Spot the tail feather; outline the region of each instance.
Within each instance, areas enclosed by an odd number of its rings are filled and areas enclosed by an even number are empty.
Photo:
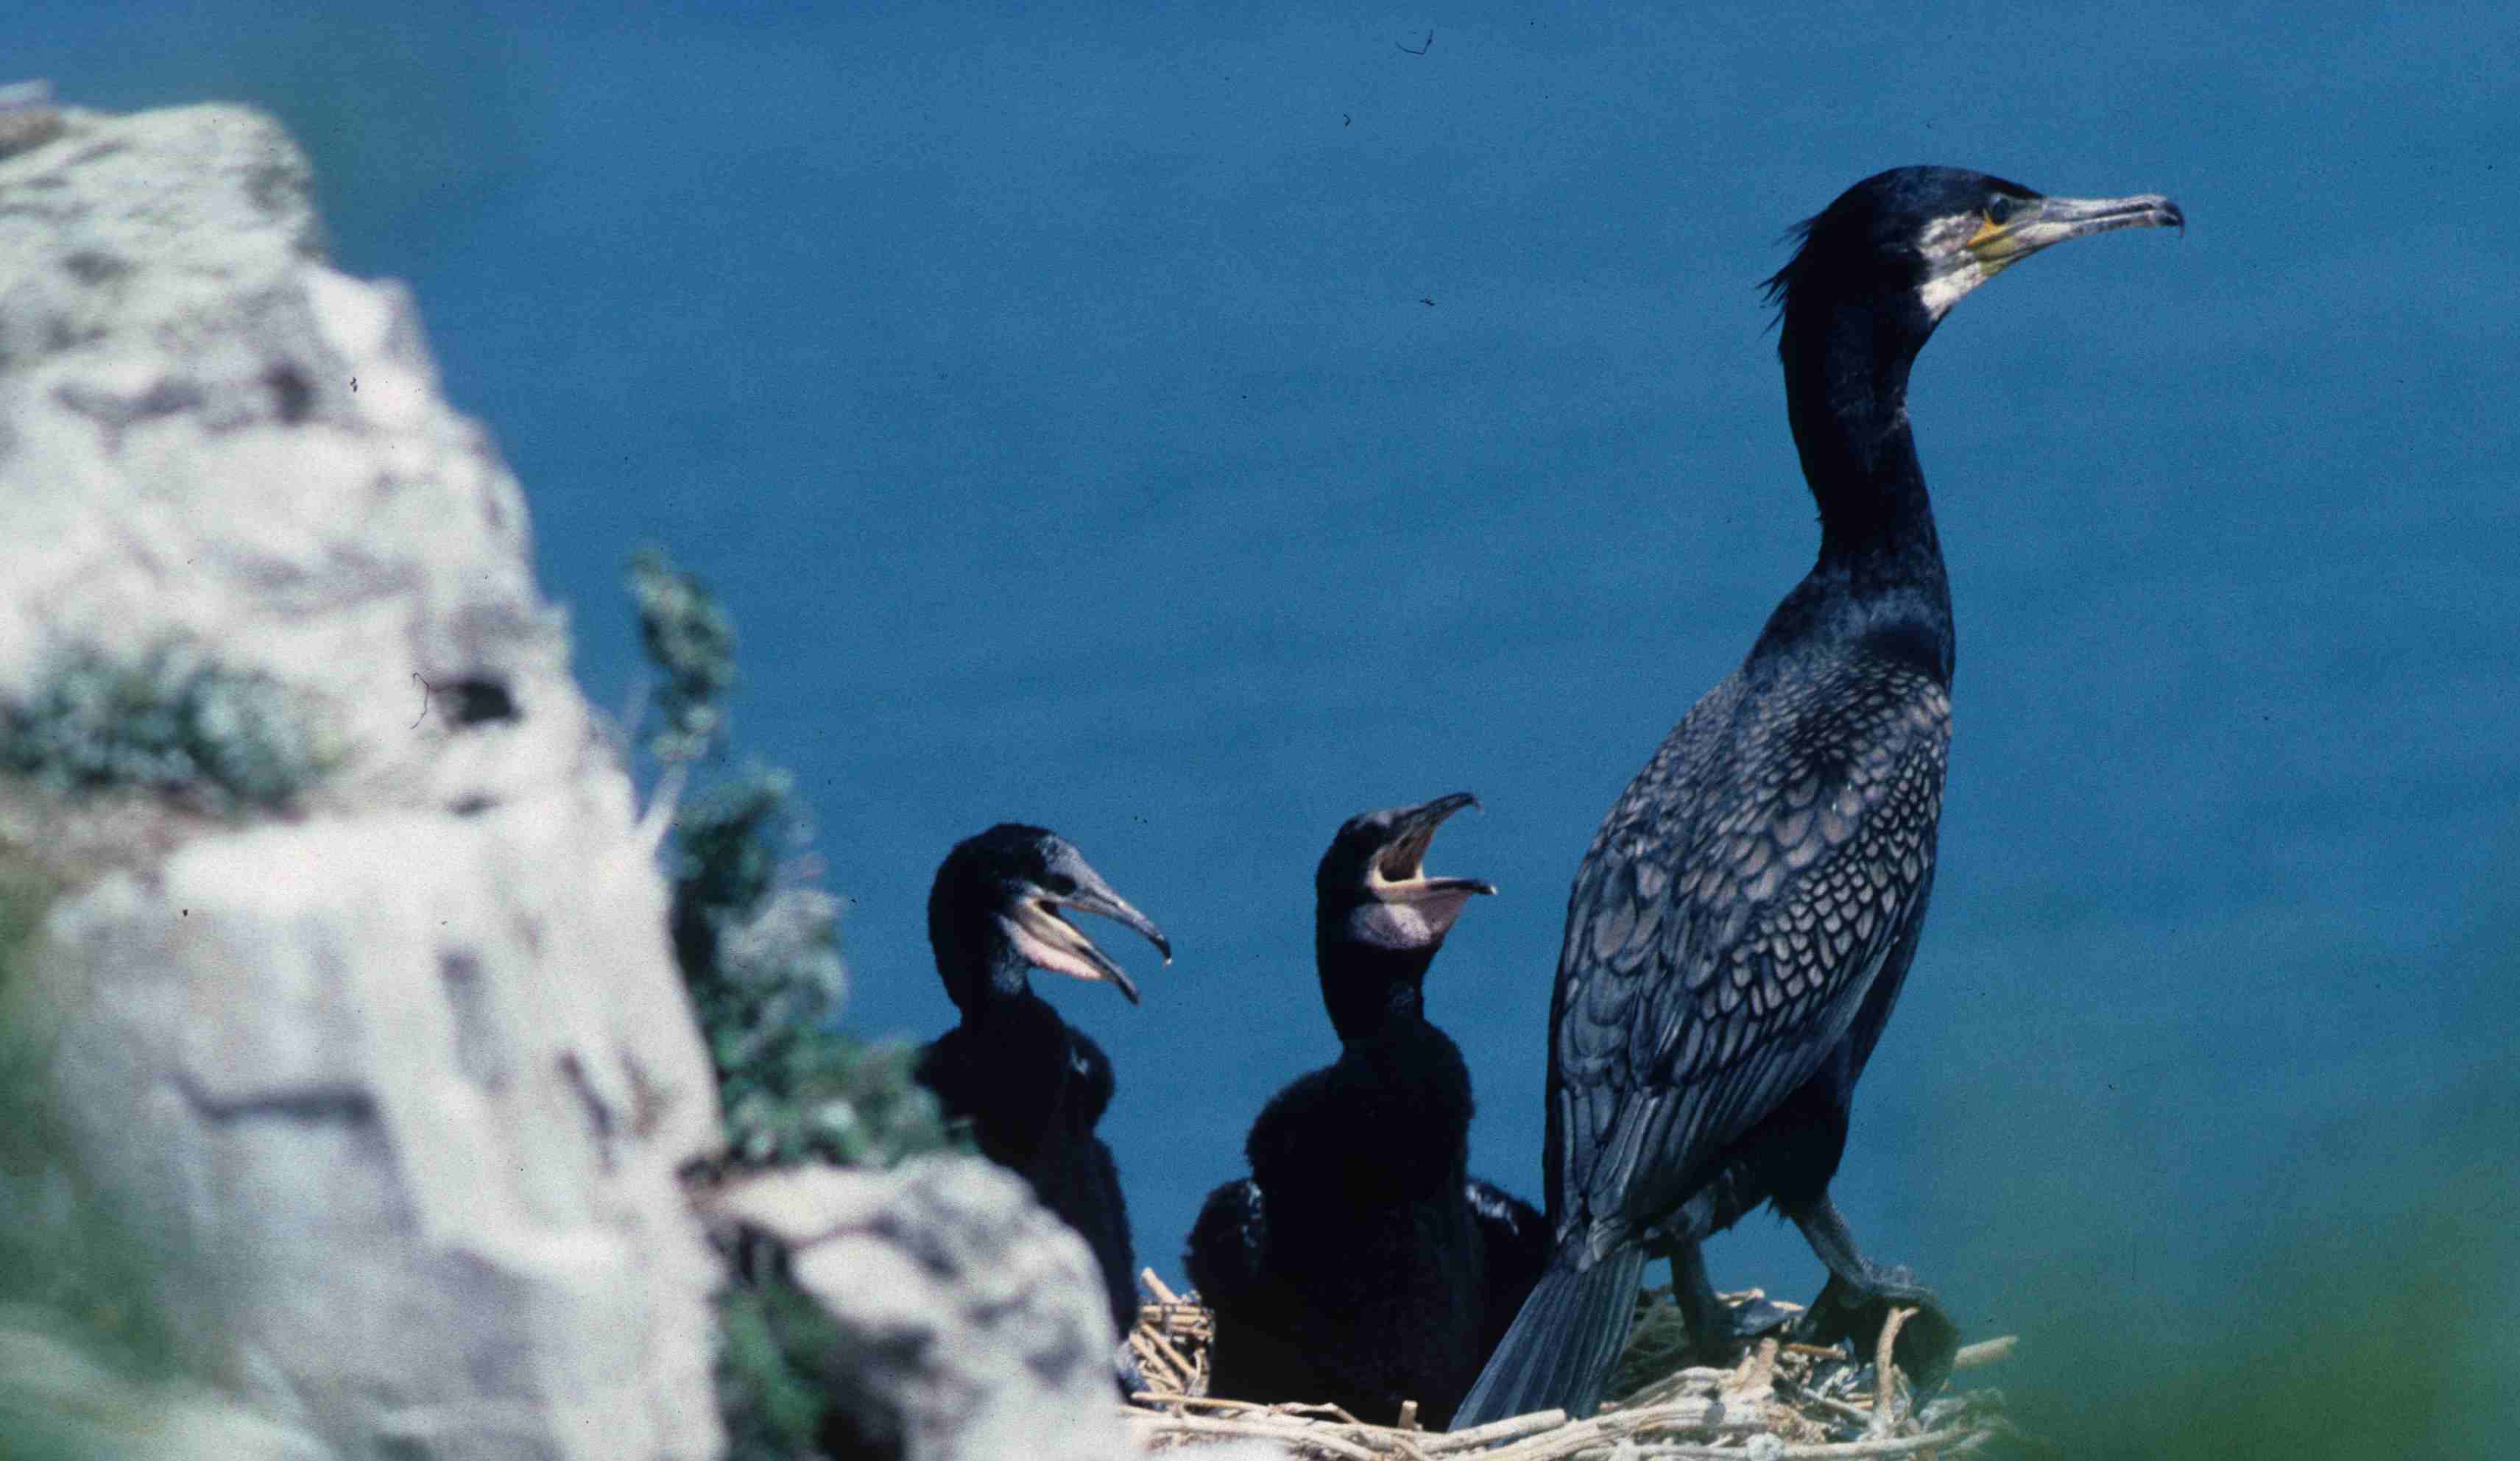
[[[1559,1407],[1575,1418],[1592,1413],[1612,1367],[1625,1345],[1635,1314],[1635,1298],[1646,1258],[1633,1245],[1579,1272],[1562,1253],[1541,1278],[1453,1417],[1452,1429],[1459,1430],[1535,1411]]]

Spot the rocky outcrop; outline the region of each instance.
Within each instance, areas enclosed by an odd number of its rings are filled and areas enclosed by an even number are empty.
[[[116,1370],[31,1308],[0,1316],[0,1401],[15,1444],[42,1433],[66,1455],[440,1461],[700,1461],[721,1452],[709,1296],[722,1271],[676,1174],[721,1146],[714,1082],[670,952],[653,834],[569,674],[562,619],[533,590],[521,493],[480,430],[445,405],[406,292],[325,265],[302,155],[271,122],[238,108],[199,107],[115,118],[31,107],[0,95],[0,1122],[30,1057],[50,1125],[36,1142],[95,1214],[158,1246],[136,1262],[179,1375]],[[1114,1402],[1112,1337],[1092,1257],[1014,1178],[977,1159],[933,1157],[886,1173],[813,1168],[741,1179],[706,1198],[707,1220],[729,1252],[763,1254],[828,1315],[838,1342],[809,1353],[854,1442],[922,1461],[1110,1461],[1134,1453]],[[739,973],[813,943],[788,924],[829,922],[829,906],[791,897],[734,929],[723,960]],[[1229,1445],[1219,1461],[1280,1454]]]
[[[327,765],[307,806],[358,811],[392,805],[458,812],[540,794],[610,769],[591,754],[587,709],[567,675],[563,622],[532,589],[523,497],[481,430],[444,404],[409,295],[398,284],[356,281],[323,265],[303,156],[270,121],[238,108],[195,107],[111,119],[71,112],[61,136],[0,161],[0,697],[23,703],[66,650],[96,645],[137,655],[169,641],[209,645],[231,670],[266,673],[297,694]]]
[[[783,1273],[822,1306],[836,1328],[822,1383],[839,1401],[839,1428],[847,1441],[911,1461],[1110,1461],[1131,1451],[1121,1428],[1112,1364],[1115,1342],[1093,1257],[1079,1237],[1034,1201],[1020,1179],[977,1158],[938,1156],[917,1159],[889,1173],[805,1167],[740,1179],[704,1205],[728,1247],[768,1243]]]
[[[47,1056],[74,1161],[164,1240],[162,1300],[191,1370],[290,1434],[347,1457],[633,1460],[714,1455],[708,1296],[716,1268],[673,1174],[717,1142],[715,1093],[664,939],[664,892],[626,779],[569,678],[562,618],[532,588],[522,497],[481,431],[444,404],[407,293],[325,266],[302,155],[267,119],[205,106],[115,118],[69,112],[0,165],[0,872],[54,890],[33,939],[13,960],[11,996],[51,1024]]]

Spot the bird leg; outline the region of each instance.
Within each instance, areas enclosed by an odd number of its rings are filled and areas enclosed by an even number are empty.
[[[1715,1292],[1707,1273],[1700,1246],[1696,1241],[1679,1241],[1659,1250],[1672,1265],[1674,1296],[1690,1336],[1692,1358],[1711,1365],[1728,1366],[1735,1362],[1742,1349],[1759,1339],[1781,1330],[1792,1320],[1791,1312],[1763,1299],[1737,1307],[1726,1304]]]
[[[1858,1356],[1872,1353],[1892,1308],[1914,1308],[1915,1314],[1895,1336],[1894,1360],[1920,1392],[1932,1389],[1949,1375],[1960,1333],[1932,1291],[1917,1282],[1906,1267],[1877,1265],[1863,1257],[1842,1215],[1824,1193],[1814,1202],[1786,1212],[1831,1274],[1822,1292],[1797,1324],[1797,1341],[1828,1347],[1852,1337]]]

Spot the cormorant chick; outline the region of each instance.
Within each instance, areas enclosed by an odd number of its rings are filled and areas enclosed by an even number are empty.
[[[929,935],[945,989],[961,1011],[961,1023],[923,1050],[916,1075],[938,1095],[947,1117],[968,1121],[983,1155],[1025,1177],[1038,1199],[1084,1237],[1099,1263],[1116,1332],[1124,1338],[1135,1324],[1138,1306],[1130,1228],[1112,1153],[1094,1131],[1113,1093],[1112,1070],[1104,1053],[1031,991],[1027,975],[1034,968],[1115,985],[1133,1004],[1140,996],[1125,971],[1057,911],[1062,908],[1108,917],[1145,936],[1170,960],[1171,945],[1156,925],[1120,897],[1066,840],[1043,828],[1005,822],[955,846],[937,872],[928,903]]]
[[[1187,1272],[1216,1319],[1209,1393],[1245,1400],[1335,1402],[1365,1420],[1387,1423],[1414,1397],[1422,1423],[1442,1427],[1547,1260],[1547,1235],[1533,1208],[1464,1172],[1473,1094],[1467,1069],[1454,1041],[1423,1017],[1421,984],[1432,959],[1470,897],[1496,891],[1482,880],[1422,875],[1426,845],[1444,819],[1475,799],[1465,793],[1358,817],[1342,826],[1317,869],[1316,951],[1323,996],[1343,1048],[1337,1062],[1293,1081],[1264,1107],[1245,1142],[1252,1177],[1218,1187],[1207,1200],[1188,1242]]]
[[[1698,1244],[1765,1200],[1796,1223],[1831,1274],[1802,1336],[1825,1344],[1852,1335],[1868,1355],[1891,1304],[1921,1309],[1898,1336],[1898,1361],[1921,1387],[1939,1383],[1958,1334],[1925,1288],[1865,1259],[1827,1193],[1844,1147],[1853,1089],[1883,1030],[1916,949],[1934,869],[1954,657],[1950,590],[1905,405],[1912,361],[1955,301],[1999,271],[2050,244],[2113,229],[2184,224],[2167,199],[2057,199],[1975,171],[1908,166],[1860,182],[1803,227],[1801,247],[1769,286],[1778,301],[1789,421],[1822,525],[1818,563],[1777,608],[1744,662],[1688,714],[1607,815],[1570,894],[1551,1024],[1545,1178],[1555,1251],[1549,1268],[1456,1418],[1463,1426],[1552,1406],[1589,1414],[1630,1327],[1639,1274],[1649,1254],[1668,1256],[1695,1346],[1717,1358],[1738,1338],[1707,1278]],[[2035,370],[2044,342],[2014,332],[1983,346],[1996,371]]]

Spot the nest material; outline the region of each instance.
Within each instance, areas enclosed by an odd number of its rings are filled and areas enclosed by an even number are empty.
[[[1148,1384],[1127,1412],[1135,1438],[1151,1452],[1249,1438],[1278,1442],[1307,1461],[1421,1461],[1475,1456],[1482,1461],[1826,1461],[1913,1456],[1929,1461],[1977,1455],[2013,1435],[1997,1391],[1957,1392],[1918,1406],[1889,1356],[1908,1310],[1895,1310],[1872,1356],[1766,1339],[1732,1369],[1680,1368],[1576,1422],[1552,1409],[1448,1434],[1417,1429],[1414,1401],[1404,1405],[1400,1426],[1368,1425],[1333,1404],[1261,1404],[1205,1395],[1213,1316],[1192,1298],[1178,1297],[1149,1270],[1141,1279],[1150,1297],[1129,1341]],[[1964,1370],[2001,1360],[2015,1343],[2008,1337],[1963,1348],[1954,1368]],[[1765,1298],[1756,1290],[1723,1297],[1736,1306]]]
[[[1214,1332],[1212,1311],[1192,1301],[1180,1298],[1150,1268],[1141,1270],[1140,1286],[1150,1299],[1142,1305],[1138,1323],[1127,1338],[1146,1384],[1146,1393],[1170,1399],[1192,1399],[1205,1397],[1209,1373],[1209,1350]]]

